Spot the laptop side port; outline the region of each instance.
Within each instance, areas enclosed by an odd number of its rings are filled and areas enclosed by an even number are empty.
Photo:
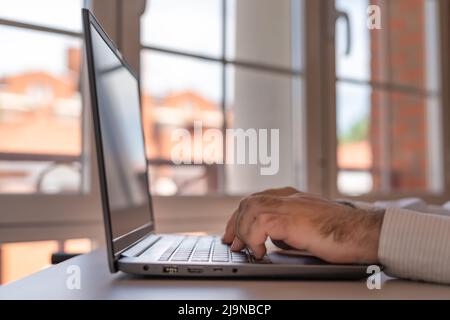
[[[165,266],[167,267],[163,267],[163,272],[166,273],[170,274],[174,274],[178,272],[178,267],[170,266]]]
[[[223,270],[223,268],[221,267],[214,267],[213,270],[213,272],[222,272]]]
[[[188,267],[187,270],[190,273],[201,273],[203,272],[203,268]]]

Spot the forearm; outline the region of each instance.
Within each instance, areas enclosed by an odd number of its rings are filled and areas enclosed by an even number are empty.
[[[416,212],[398,208],[390,208],[386,210],[381,230],[378,251],[378,256],[380,261],[385,267],[385,272],[389,275],[404,278],[434,282],[445,283],[450,283],[450,217],[426,214]]]

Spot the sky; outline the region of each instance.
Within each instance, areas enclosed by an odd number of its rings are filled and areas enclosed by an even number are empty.
[[[351,25],[351,51],[348,56],[344,55],[347,42],[346,35],[346,27],[343,21],[338,21],[336,33],[336,73],[338,77],[342,77],[363,80],[367,80],[371,78],[370,63],[370,37],[368,28],[366,26],[368,0],[336,0],[336,8],[349,14]],[[340,83],[336,87],[337,109],[337,123],[339,132],[346,132],[355,122],[368,115],[370,106],[370,99],[371,91],[369,87],[365,86]]]
[[[81,40],[74,38],[56,35],[50,35],[46,33],[30,31],[23,29],[4,26],[0,26],[0,41],[1,45],[0,56],[0,61],[9,61],[9,63],[3,63],[0,67],[0,77],[21,72],[25,70],[44,70],[56,74],[61,74],[65,72],[66,68],[66,52],[67,48],[75,46],[81,46]],[[0,18],[60,28],[72,31],[81,31],[81,10],[82,0],[0,0]]]

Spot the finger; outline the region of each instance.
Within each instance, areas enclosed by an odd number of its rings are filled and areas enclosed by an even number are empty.
[[[268,189],[261,192],[255,193],[248,197],[243,199],[240,201],[239,208],[235,210],[233,214],[228,221],[225,230],[225,232],[222,238],[222,241],[227,244],[231,244],[236,235],[235,234],[236,218],[238,217],[239,211],[241,211],[244,204],[250,197],[255,196],[263,195],[282,196],[289,196],[297,194],[305,194],[292,187],[284,187],[280,188]]]
[[[238,207],[235,211],[232,216],[229,220],[226,227],[225,233],[222,238],[223,242],[227,244],[230,244],[236,236],[236,222],[239,217],[249,198],[250,197],[248,197],[241,200]]]
[[[238,252],[242,250],[246,247],[245,243],[240,240],[241,239],[235,238],[233,241],[233,242],[230,249],[235,252]]]
[[[283,215],[280,215],[268,213],[260,214],[257,219],[253,222],[248,233],[244,237],[243,242],[250,248],[254,255],[256,259],[261,259],[265,254],[267,250],[265,244],[268,237],[282,241],[286,239],[286,228],[284,225],[285,220]]]
[[[233,240],[235,237],[235,231],[236,217],[238,212],[236,209],[233,214],[228,221],[226,226],[224,236],[223,234],[222,239],[223,243],[227,244],[231,244]]]
[[[259,196],[251,196],[245,199],[245,201],[241,201],[239,208],[235,215],[234,220],[234,228],[232,228],[233,232],[232,232],[235,236],[234,241],[233,239],[231,250],[234,251],[240,251],[246,247],[245,243],[239,239],[240,236],[238,230],[248,230],[247,226],[251,224],[257,215],[261,211],[255,210],[249,210],[249,208],[256,209],[255,207],[263,203],[267,203],[270,201],[268,199],[263,200],[265,196],[257,195]],[[270,200],[272,206],[274,206],[276,200],[271,198]]]
[[[292,194],[287,197],[301,199],[305,200],[318,201],[328,201],[322,197],[321,197],[318,195],[306,193],[295,193],[297,194]]]
[[[276,213],[278,214],[284,212],[280,209],[283,209],[284,199],[283,197],[278,197],[263,195],[249,197],[245,205],[241,210],[236,219],[235,233],[238,238],[242,240],[242,235],[248,232],[251,225],[260,213]]]
[[[282,188],[276,188],[264,190],[264,191],[252,194],[253,195],[264,195],[283,196],[288,196],[299,193],[302,194],[304,193],[292,187],[284,187]]]

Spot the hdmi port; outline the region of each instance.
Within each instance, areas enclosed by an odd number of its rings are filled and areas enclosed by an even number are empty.
[[[201,268],[196,268],[188,267],[187,269],[189,273],[202,273],[203,271],[203,269]]]

